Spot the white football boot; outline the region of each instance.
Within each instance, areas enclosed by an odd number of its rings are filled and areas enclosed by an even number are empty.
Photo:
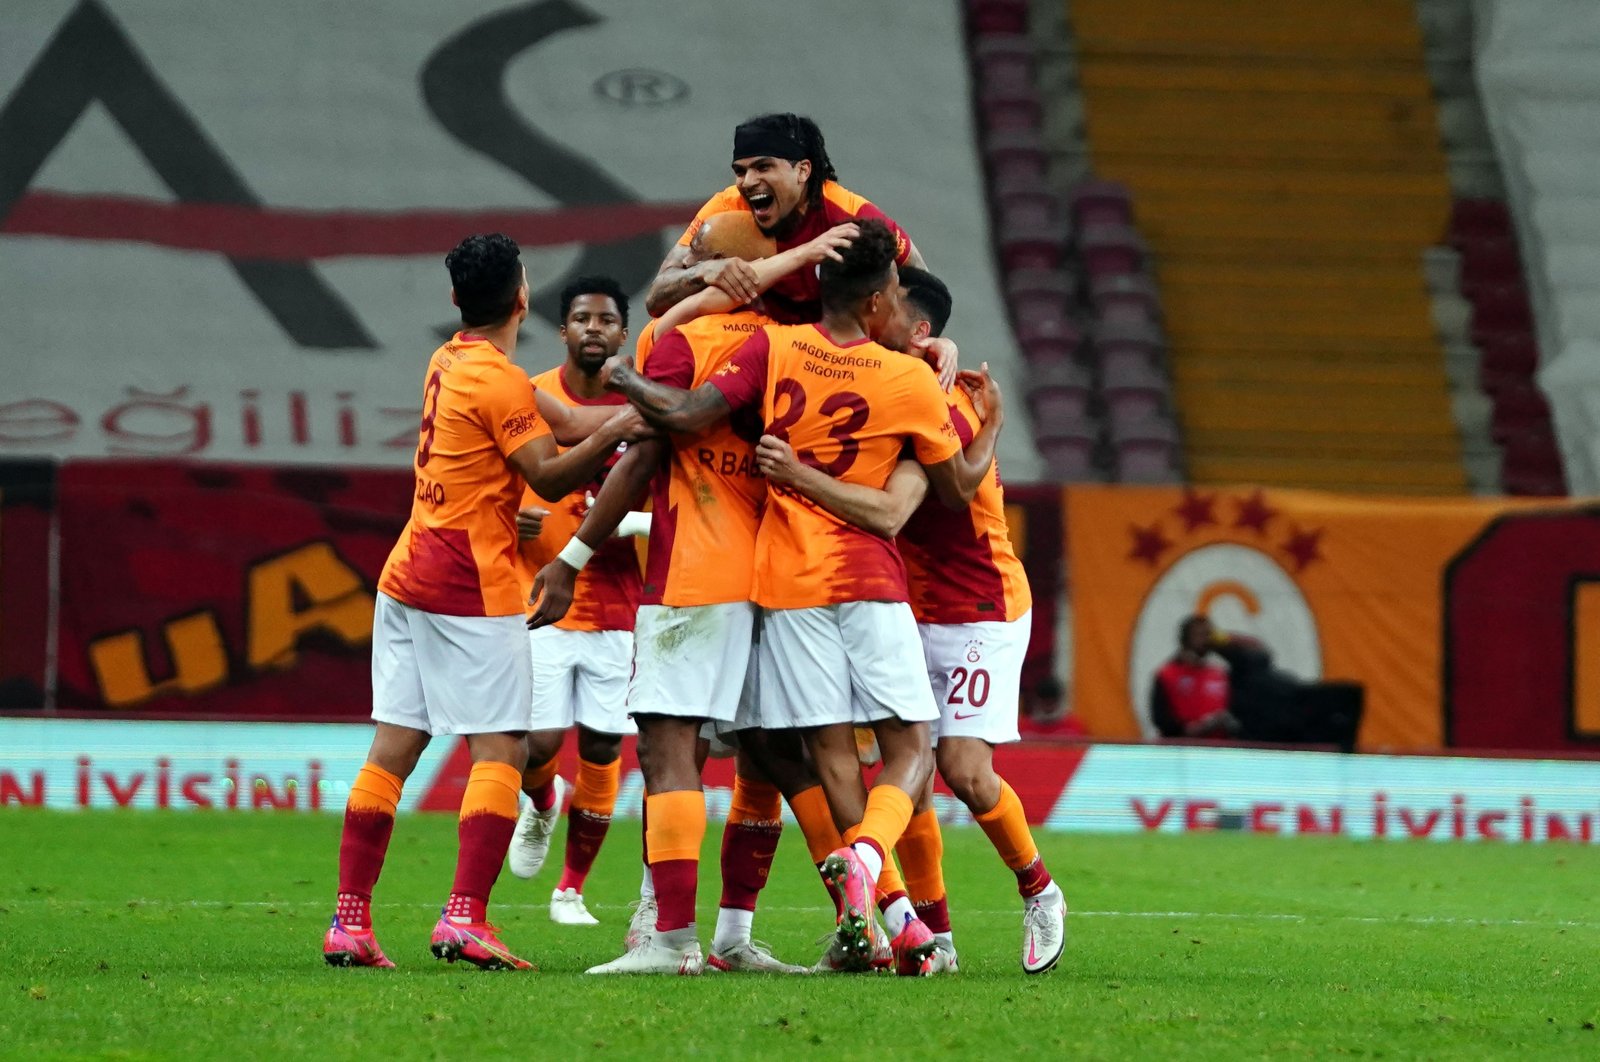
[[[586,973],[596,975],[629,974],[653,974],[697,976],[703,973],[705,964],[698,941],[691,941],[687,946],[680,948],[659,943],[657,937],[654,936],[610,962],[589,968]]]
[[[719,951],[714,948],[706,963],[708,969],[714,972],[730,972],[807,975],[810,971],[808,967],[784,962],[773,956],[768,945],[757,941],[748,940]]]
[[[552,922],[564,925],[579,925],[586,926],[599,924],[599,920],[592,916],[586,908],[582,895],[573,888],[562,890],[554,890],[551,895],[550,908],[550,918]]]
[[[1047,972],[1055,966],[1063,953],[1065,945],[1065,922],[1067,907],[1065,898],[1058,886],[1053,884],[1037,896],[1025,900],[1021,962],[1025,973],[1036,974]]]
[[[548,855],[551,838],[560,815],[568,784],[558,774],[553,780],[555,798],[549,810],[544,812],[537,811],[530,800],[525,802],[520,810],[508,854],[508,862],[512,873],[520,878],[529,879],[538,874]]]
[[[641,898],[630,905],[633,909],[625,936],[624,946],[626,951],[634,950],[642,943],[649,940],[654,933],[658,910],[657,902],[654,896]]]

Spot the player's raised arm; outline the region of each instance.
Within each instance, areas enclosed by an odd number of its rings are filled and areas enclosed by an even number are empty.
[[[536,606],[526,624],[532,630],[558,622],[564,618],[572,603],[578,573],[606,540],[616,533],[622,523],[641,503],[649,484],[665,453],[666,442],[656,438],[647,438],[632,445],[611,470],[572,538],[557,556],[536,575],[530,599]]]
[[[801,462],[786,442],[774,436],[763,434],[756,452],[758,467],[772,483],[792,489],[849,523],[887,539],[895,538],[928,493],[928,479],[915,460],[900,460],[883,489],[842,481]]]
[[[848,245],[860,233],[855,223],[845,223],[832,228],[806,243],[771,256],[747,262],[753,272],[758,293],[765,293],[780,279],[800,269],[814,267],[826,260],[840,261],[840,250]],[[656,326],[658,335],[698,317],[731,311],[741,304],[720,287],[708,287],[682,300],[661,315]]]

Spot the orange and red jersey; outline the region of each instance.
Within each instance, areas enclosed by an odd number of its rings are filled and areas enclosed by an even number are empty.
[[[555,626],[566,630],[585,631],[633,630],[642,584],[637,552],[631,538],[613,538],[602,544],[578,575],[570,610]],[[525,603],[537,573],[556,556],[576,532],[587,510],[585,492],[598,495],[609,472],[628,446],[622,442],[589,483],[551,505],[527,487],[521,505],[548,508],[538,538],[520,542],[519,567]],[[566,382],[562,365],[533,377],[533,386],[569,406],[620,405],[627,401],[622,395],[608,392],[600,398],[586,399],[573,394]]]
[[[896,262],[902,266],[910,260],[911,242],[909,236],[874,204],[833,181],[826,181],[823,188],[821,209],[808,208],[794,231],[778,241],[776,251],[781,252],[806,243],[837,225],[856,220],[876,219],[884,222],[895,235],[897,247]],[[814,321],[820,315],[820,288],[815,269],[801,269],[780,278],[764,296],[769,305],[781,308],[785,320]],[[715,195],[703,205],[677,243],[687,247],[705,219],[714,214],[740,210],[749,212],[750,207],[735,185],[730,185]]]
[[[432,355],[425,378],[418,448],[415,457],[415,494],[411,515],[384,567],[378,584],[381,591],[412,607],[446,616],[514,616],[523,613],[523,594],[516,568],[517,542],[514,519],[523,488],[522,478],[506,460],[526,443],[551,431],[537,413],[534,389],[527,375],[491,342],[468,332],[459,332]]]
[[[909,519],[897,541],[907,568],[911,605],[919,623],[944,624],[1017,620],[1033,606],[1025,571],[1010,542],[998,463],[994,462],[969,506],[956,511],[930,496]],[[958,387],[946,397],[950,416],[963,448],[970,444],[981,423],[970,397]]]
[[[757,410],[745,409],[699,433],[672,435],[671,452],[652,482],[653,520],[646,565],[643,603],[673,606],[693,606],[750,600],[756,538],[768,486],[756,467],[754,452],[762,427]],[[639,369],[648,379],[690,390],[710,380],[750,338],[771,321],[761,314],[747,311],[699,317],[655,339],[652,326],[641,335],[637,355]]]
[[[756,333],[712,380],[736,412],[760,400],[768,433],[787,439],[801,460],[843,481],[883,489],[908,442],[919,462],[929,466],[950,459],[961,447],[936,377],[921,360],[891,351],[868,339],[839,344],[819,325],[770,326]],[[895,544],[842,520],[797,493],[773,487],[758,533],[752,599],[765,608],[784,609],[822,606],[848,601],[908,601],[906,570]]]

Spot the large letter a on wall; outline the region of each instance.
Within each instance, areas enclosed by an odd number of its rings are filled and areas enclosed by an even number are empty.
[[[94,101],[103,104],[169,189],[183,202],[259,206],[259,201],[184,107],[159,80],[121,28],[96,0],[84,0],[66,19],[0,112],[0,221],[8,215],[44,163]],[[372,348],[375,344],[348,307],[306,262],[229,259],[230,265],[249,290],[298,345],[311,348]]]

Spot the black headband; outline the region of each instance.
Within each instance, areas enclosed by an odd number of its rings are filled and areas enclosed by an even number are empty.
[[[805,151],[795,140],[783,133],[751,123],[736,127],[733,154],[734,159],[768,156],[794,162],[807,158]]]

